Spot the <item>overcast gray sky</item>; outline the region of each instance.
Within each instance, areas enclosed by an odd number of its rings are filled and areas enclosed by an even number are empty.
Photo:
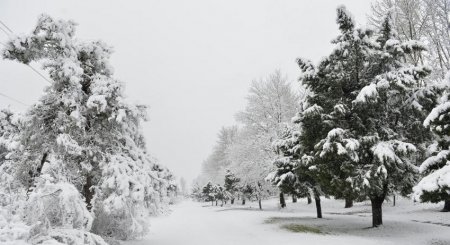
[[[143,126],[150,153],[175,172],[176,176],[183,176],[190,182],[199,172],[202,161],[206,158],[215,142],[220,127],[234,124],[234,114],[245,107],[245,97],[251,80],[265,76],[276,69],[280,69],[294,82],[300,73],[294,58],[305,57],[317,61],[331,50],[330,40],[337,34],[335,8],[342,3],[353,13],[359,23],[364,23],[370,8],[370,0],[255,0],[251,1],[237,0],[212,1],[208,0],[152,1],[148,0],[136,1],[78,1],[56,0],[41,1],[0,0],[0,20],[7,24],[15,33],[27,33],[32,30],[39,14],[46,13],[58,18],[73,19],[79,24],[77,34],[80,39],[101,39],[114,47],[115,52],[112,59],[116,77],[125,82],[127,97],[150,106],[149,115],[150,121]],[[26,66],[9,61],[0,60],[0,92],[28,104],[34,103],[41,94],[47,83]],[[0,107],[9,106],[15,110],[24,111],[26,107],[18,103],[0,96]],[[0,42],[6,42],[7,36],[0,30]]]

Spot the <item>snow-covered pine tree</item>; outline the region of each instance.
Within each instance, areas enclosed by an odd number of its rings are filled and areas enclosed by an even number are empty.
[[[277,149],[284,158],[278,160],[278,169],[282,172],[287,168],[293,168],[297,181],[301,186],[305,185],[312,190],[316,203],[318,217],[321,217],[320,194],[331,193],[338,198],[342,198],[351,202],[358,194],[359,190],[353,187],[353,182],[355,155],[351,153],[347,153],[345,149],[355,147],[355,142],[351,138],[345,139],[343,144],[331,141],[343,138],[335,134],[344,132],[341,128],[347,128],[356,123],[351,112],[352,102],[358,91],[365,85],[361,80],[367,79],[367,62],[377,46],[371,30],[356,28],[352,16],[346,11],[345,7],[338,7],[337,12],[337,23],[341,34],[333,41],[335,48],[330,55],[321,61],[316,68],[309,60],[298,59],[298,63],[302,72],[300,79],[301,84],[305,85],[310,92],[306,98],[305,108],[293,119],[294,123],[298,124],[298,128],[289,134],[278,143]]]
[[[204,201],[207,202],[211,202],[212,207],[214,204],[215,199],[216,201],[215,194],[214,185],[210,182],[208,182],[202,189],[202,196]]]
[[[20,147],[19,138],[19,133],[22,127],[21,118],[19,114],[8,109],[1,109],[0,112],[0,242],[8,244],[13,244],[23,242],[23,244],[29,244],[25,242],[30,238],[30,233],[31,227],[24,222],[23,217],[25,214],[24,208],[25,196],[25,191],[20,188],[20,183],[15,179],[13,168],[14,170],[15,165],[13,161],[11,161],[11,154]]]
[[[166,181],[168,184],[167,191],[167,195],[169,199],[169,204],[173,204],[175,203],[178,196],[177,196],[180,189],[180,188],[173,173],[167,168],[166,169],[167,173],[165,178],[163,178],[165,183]]]
[[[239,189],[239,187],[238,185],[240,181],[240,179],[236,177],[234,173],[231,170],[227,169],[225,174],[224,187],[226,191],[230,194],[230,200],[231,204],[234,204],[234,201],[236,197],[236,195]]]
[[[322,61],[316,69],[309,61],[298,59],[302,74],[301,80],[312,93],[307,98],[307,107],[298,118],[302,130],[299,134],[299,147],[301,154],[293,159],[305,159],[309,167],[303,172],[311,172],[314,179],[324,191],[339,198],[354,198],[359,195],[366,196],[372,200],[373,226],[382,225],[381,206],[387,194],[396,191],[405,194],[409,191],[414,183],[415,169],[412,158],[420,158],[422,154],[412,154],[417,151],[415,145],[419,145],[431,138],[419,124],[433,100],[434,93],[423,84],[422,80],[430,71],[428,67],[411,65],[404,62],[404,55],[411,52],[419,52],[424,49],[418,42],[412,41],[401,43],[392,31],[390,24],[390,17],[386,18],[385,25],[375,36],[372,30],[357,29],[351,16],[342,6],[337,9],[337,21],[341,34],[334,42],[336,46],[331,55]]]
[[[256,189],[255,191],[254,185],[246,183],[242,183],[240,187],[240,191],[242,195],[242,205],[244,205],[246,204],[246,200],[251,200],[254,198]]]
[[[449,98],[450,88],[450,78],[448,75],[444,81],[443,87],[445,91],[438,104],[427,117],[424,122],[424,126],[430,129],[436,136],[436,141],[429,146],[430,156],[421,165],[419,169],[422,174],[425,175],[414,188],[414,193],[415,199],[418,199],[423,202],[437,202],[444,201],[444,208],[441,210],[445,212],[450,212],[450,142],[449,138],[450,134],[449,130],[450,124],[450,102]]]
[[[35,184],[34,191],[27,196],[26,190],[16,177],[17,165],[12,156],[23,147],[21,143],[21,133],[27,125],[20,115],[7,109],[1,109],[0,114],[0,147],[2,151],[0,166],[0,209],[3,232],[12,233],[10,238],[2,236],[3,242],[23,240],[23,244],[54,243],[58,241],[67,244],[84,244],[107,245],[102,238],[90,233],[93,218],[80,194],[71,184],[65,182],[51,183],[52,177],[47,174],[42,174]],[[10,232],[4,230],[10,228]]]
[[[322,187],[338,198],[346,199],[346,207],[350,207],[352,202],[359,194],[359,188],[354,188],[355,176],[355,166],[359,156],[353,152],[359,145],[352,137],[351,133],[357,122],[351,110],[353,101],[359,91],[373,76],[370,70],[370,58],[376,51],[377,44],[371,30],[363,28],[356,28],[354,19],[344,7],[338,7],[337,12],[337,23],[341,34],[333,42],[335,48],[330,55],[319,64],[314,74],[308,74],[308,62],[298,60],[305,74],[302,80],[310,89],[313,93],[308,99],[308,104],[320,108],[321,117],[320,126],[311,124],[314,122],[305,117],[304,122],[305,131],[311,131],[310,126],[314,128],[320,127],[319,134],[313,135],[317,137],[310,142],[310,149],[316,151],[312,162],[320,174],[319,179],[326,184]]]
[[[159,204],[154,210],[154,214],[159,214],[165,212],[165,208],[169,204],[173,204],[176,200],[177,195],[177,191],[179,188],[176,182],[175,176],[173,174],[168,168],[155,163],[152,167],[152,171],[154,171],[156,177],[160,180],[156,183],[155,188],[159,194],[159,201],[155,202]],[[156,163],[156,160],[151,161]]]
[[[19,146],[19,134],[21,125],[20,120],[21,116],[17,113],[15,113],[9,109],[1,109],[0,112],[0,166],[11,157],[8,155]]]
[[[228,199],[229,201],[231,197],[231,195],[224,187],[220,185],[216,185],[215,188],[216,195],[216,199],[221,201],[221,206],[222,206],[227,203]]]
[[[426,66],[406,63],[405,55],[413,53],[421,53],[425,47],[414,39],[401,43],[392,27],[391,18],[388,14],[377,35],[378,51],[373,57],[370,64],[371,72],[375,75],[374,79],[362,81],[367,83],[359,92],[354,100],[352,109],[355,119],[356,125],[346,132],[352,133],[352,137],[357,139],[358,145],[353,152],[358,154],[358,159],[356,171],[358,178],[362,178],[362,183],[358,186],[371,201],[372,205],[372,226],[378,226],[382,224],[382,205],[387,195],[397,192],[404,195],[409,194],[417,178],[417,163],[423,159],[425,149],[424,144],[432,139],[431,135],[422,125],[423,120],[434,105],[436,100],[436,92],[433,87],[426,86],[422,79],[432,71]]]
[[[275,170],[269,174],[266,178],[266,180],[271,182],[275,186],[277,186],[282,193],[289,194],[293,196],[293,198],[302,197],[310,198],[311,194],[311,183],[307,182],[301,182],[296,173],[297,166],[297,162],[292,160],[292,148],[298,143],[298,139],[293,135],[299,135],[298,129],[297,125],[295,126],[286,126],[286,127],[280,138],[274,141],[273,146],[274,150],[280,157],[274,161]]]
[[[286,127],[281,137],[273,143],[274,150],[278,154],[279,158],[274,161],[275,170],[268,175],[265,179],[270,181],[280,189],[280,199],[282,199],[281,205],[285,204],[283,193],[283,191],[287,191],[308,197],[313,196],[315,202],[317,214],[317,218],[322,218],[322,214],[321,201],[320,197],[323,193],[317,177],[317,171],[315,166],[311,165],[313,158],[304,151],[306,148],[302,146],[301,138],[305,137],[300,119],[306,116],[306,117],[311,118],[314,111],[308,110],[302,110],[291,120],[295,125],[292,127]]]
[[[218,206],[219,196],[221,193],[221,189],[220,185],[216,184],[215,184],[211,186],[213,187],[212,188],[211,191],[209,195],[212,197],[213,197],[214,201],[215,201],[215,205]]]
[[[155,183],[165,180],[157,178],[151,168],[151,159],[146,153],[145,144],[140,125],[146,114],[145,106],[129,103],[124,96],[123,84],[114,78],[109,61],[112,49],[101,41],[83,42],[75,38],[75,23],[71,21],[56,20],[46,15],[41,15],[32,34],[14,37],[7,43],[3,54],[3,58],[25,63],[44,61],[44,70],[48,71],[51,82],[38,102],[24,115],[26,126],[21,133],[20,142],[22,146],[12,157],[16,163],[15,175],[29,191],[29,196],[35,196],[54,185],[65,183],[72,185],[81,193],[88,209],[94,213],[93,231],[102,236],[123,239],[129,239],[146,232],[148,210],[158,194],[154,187]],[[60,191],[75,190],[71,188],[59,188]],[[49,176],[43,183],[40,176]]]

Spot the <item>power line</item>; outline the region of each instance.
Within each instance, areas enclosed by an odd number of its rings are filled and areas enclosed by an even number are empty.
[[[1,27],[0,26],[0,30],[2,30],[9,38],[10,34],[11,33],[9,33],[4,29]]]
[[[41,77],[50,84],[51,84],[53,83],[49,80],[36,69],[29,64],[26,65],[29,67]]]
[[[21,101],[9,96],[2,93],[0,93],[0,96],[2,96],[16,102],[20,104],[28,107],[29,105],[23,102],[21,102]]]
[[[25,64],[47,82],[50,84],[52,84],[52,82],[48,79],[41,73],[39,71],[29,64]],[[0,24],[6,28],[10,33],[7,33],[1,26],[0,29],[3,31],[9,36],[14,33],[11,28],[8,27],[4,22],[0,20]],[[6,47],[6,45],[2,43],[1,44]]]
[[[0,24],[4,26],[10,33],[14,33],[13,32],[6,24],[3,24],[5,23],[0,20]]]
[[[27,66],[42,78],[47,82],[50,84],[53,83],[48,79],[36,69],[32,66],[30,64],[26,64]],[[7,45],[2,42],[0,42],[0,44],[4,46],[5,48],[6,46]]]

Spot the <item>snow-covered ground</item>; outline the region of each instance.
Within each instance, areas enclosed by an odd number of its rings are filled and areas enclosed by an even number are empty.
[[[153,218],[150,235],[138,241],[125,242],[126,245],[198,245],[209,244],[213,245],[238,244],[252,245],[273,244],[294,245],[303,244],[347,244],[432,244],[436,245],[450,244],[450,213],[438,212],[443,204],[415,204],[406,199],[399,199],[396,206],[392,208],[392,203],[384,203],[384,226],[377,228],[371,228],[370,203],[356,203],[353,208],[345,209],[343,201],[323,200],[324,219],[315,219],[315,208],[314,204],[307,205],[305,200],[300,199],[298,203],[288,203],[287,209],[279,210],[276,198],[262,202],[264,210],[259,211],[257,203],[249,203],[245,206],[238,205],[219,207],[212,207],[207,203],[201,203],[185,201],[172,207],[173,211],[169,216]],[[306,233],[297,233],[281,228],[289,224],[298,224],[318,229],[322,234]]]

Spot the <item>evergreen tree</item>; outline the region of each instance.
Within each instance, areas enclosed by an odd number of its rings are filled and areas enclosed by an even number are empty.
[[[287,184],[293,188],[292,184],[309,188],[313,194],[316,201],[317,216],[321,217],[320,195],[327,193],[333,193],[336,197],[353,200],[358,194],[358,189],[353,188],[351,176],[354,166],[355,159],[353,155],[341,154],[342,150],[330,145],[331,143],[326,140],[327,136],[334,137],[337,130],[331,131],[341,127],[349,127],[355,123],[354,118],[350,112],[353,100],[358,92],[365,84],[361,81],[368,79],[367,63],[376,46],[372,30],[356,28],[352,17],[344,7],[338,7],[337,12],[337,23],[341,34],[333,41],[336,49],[316,67],[309,61],[302,59],[298,59],[298,63],[302,72],[300,79],[301,84],[305,85],[310,92],[306,98],[304,110],[299,112],[292,122],[298,125],[296,129],[289,132],[276,144],[276,149],[283,157],[276,162],[278,170],[285,181],[290,179],[291,185]],[[330,147],[328,152],[321,152],[321,146]],[[336,150],[340,150],[337,159],[333,154]],[[283,170],[288,172],[283,175]],[[349,142],[348,147],[352,147]]]
[[[234,173],[233,174],[230,170],[226,170],[224,185],[226,191],[230,194],[231,198],[231,204],[234,204],[235,196],[238,191],[238,184],[240,181],[240,179],[236,177]]]
[[[359,188],[354,188],[355,167],[358,160],[357,155],[352,152],[357,145],[356,140],[349,135],[345,135],[345,129],[354,128],[357,122],[354,114],[351,110],[353,101],[359,91],[374,75],[370,69],[370,59],[374,54],[377,45],[371,29],[356,28],[353,18],[344,7],[338,7],[337,12],[337,23],[341,34],[333,42],[336,49],[315,68],[308,61],[298,60],[303,72],[302,82],[308,86],[312,93],[307,100],[309,106],[306,110],[313,109],[314,113],[303,115],[302,121],[305,134],[301,140],[307,152],[314,152],[311,156],[311,163],[319,174],[318,179],[322,184],[322,189],[326,188],[326,192],[332,193],[337,198],[348,200],[354,200],[359,194]]]
[[[212,207],[213,206],[216,199],[215,193],[215,189],[214,185],[210,182],[208,182],[202,189],[202,194],[204,201],[209,202],[211,202]]]
[[[6,161],[10,159],[10,153],[14,151],[19,145],[19,133],[21,129],[21,116],[8,109],[1,109],[0,112],[0,166]]]
[[[231,195],[225,188],[220,185],[216,185],[215,188],[216,195],[216,199],[221,201],[222,202],[221,205],[222,207],[229,199],[230,201]]]
[[[177,194],[178,186],[176,182],[175,177],[171,171],[167,168],[159,164],[153,164],[152,169],[158,179],[161,180],[154,185],[157,188],[155,188],[159,194],[159,199],[158,199],[156,208],[153,211],[156,213],[161,213],[165,211],[164,208],[169,204],[174,204],[175,200]]]
[[[383,27],[376,33],[369,29],[355,28],[355,24],[350,14],[342,6],[337,11],[337,22],[341,33],[333,42],[336,46],[331,55],[321,61],[317,67],[302,59],[297,60],[302,72],[300,80],[311,92],[306,99],[306,108],[293,120],[299,124],[299,131],[287,135],[287,139],[280,144],[278,148],[282,153],[281,166],[293,166],[296,177],[299,181],[315,187],[312,192],[318,194],[325,193],[348,200],[352,200],[359,196],[367,197],[372,201],[373,226],[382,225],[381,206],[387,195],[395,191],[405,194],[410,192],[416,176],[415,160],[423,156],[423,143],[432,139],[420,124],[433,102],[434,91],[425,86],[422,80],[431,70],[425,66],[412,65],[404,62],[406,54],[423,51],[423,46],[416,41],[400,42],[393,31],[389,15],[385,20]]]
[[[38,200],[37,195],[46,195],[45,190],[78,191],[85,202],[87,209],[93,213],[92,231],[105,237],[112,237],[120,239],[129,239],[145,233],[147,228],[148,207],[154,206],[158,201],[158,190],[153,187],[164,180],[157,178],[151,168],[153,161],[146,152],[144,138],[141,129],[141,123],[146,117],[145,106],[129,103],[124,96],[124,85],[115,79],[109,61],[113,49],[100,41],[84,42],[75,38],[75,22],[58,20],[42,14],[32,34],[11,38],[2,54],[4,58],[27,64],[31,62],[44,62],[44,70],[48,72],[51,82],[40,99],[24,116],[24,127],[20,134],[20,146],[11,156],[15,164],[12,174],[27,188],[31,200]],[[66,184],[75,186],[70,189]],[[74,199],[79,195],[71,195]],[[83,227],[89,230],[90,226]]]
[[[303,197],[310,198],[311,189],[312,183],[302,182],[299,177],[296,173],[298,167],[297,162],[292,160],[293,154],[292,149],[295,145],[299,143],[293,135],[298,135],[299,133],[296,126],[287,126],[282,134],[282,137],[274,142],[273,145],[274,151],[281,157],[274,161],[275,170],[269,174],[266,178],[266,180],[271,182],[274,185],[278,187],[281,193],[289,194],[292,195],[294,200],[298,197]]]
[[[429,145],[429,150],[431,155],[422,163],[419,169],[424,176],[414,189],[415,198],[423,202],[437,202],[444,201],[444,207],[442,211],[446,212],[450,212],[450,141],[449,139],[450,133],[448,129],[450,125],[450,102],[449,98],[450,86],[450,79],[448,76],[444,81],[445,92],[440,100],[440,103],[433,109],[424,122],[424,126],[430,129],[436,136],[436,141]]]
[[[357,175],[358,179],[362,177],[362,183],[358,186],[371,201],[372,205],[373,226],[382,225],[382,204],[387,195],[397,192],[403,195],[409,194],[417,178],[417,163],[423,160],[425,149],[424,144],[432,139],[431,134],[422,126],[422,122],[435,103],[436,91],[431,87],[425,85],[423,79],[432,71],[427,66],[410,64],[406,62],[405,55],[413,53],[419,53],[425,49],[421,43],[413,40],[401,42],[392,27],[390,14],[388,14],[377,36],[378,51],[373,58],[372,72],[377,75],[372,79],[361,89],[353,102],[353,111],[358,124],[351,131],[357,138],[359,145],[354,147],[359,156]]]
[[[247,183],[248,184],[243,184],[240,188],[242,196],[242,204],[245,205],[245,200],[251,200],[253,197],[255,193],[255,190],[252,185]]]
[[[305,149],[302,145],[301,139],[303,135],[303,128],[300,120],[304,115],[311,116],[309,113],[314,113],[310,110],[305,110],[300,112],[292,119],[293,123],[297,125],[291,128],[286,128],[281,138],[274,142],[273,147],[280,157],[276,159],[274,163],[276,170],[269,174],[266,179],[270,181],[280,189],[280,203],[282,207],[286,205],[285,202],[283,193],[286,192],[292,194],[294,193],[300,196],[304,196],[308,198],[312,195],[314,198],[316,205],[317,217],[322,218],[321,202],[320,197],[323,193],[317,177],[317,170],[315,166],[311,164],[312,160],[312,157],[306,154]]]

